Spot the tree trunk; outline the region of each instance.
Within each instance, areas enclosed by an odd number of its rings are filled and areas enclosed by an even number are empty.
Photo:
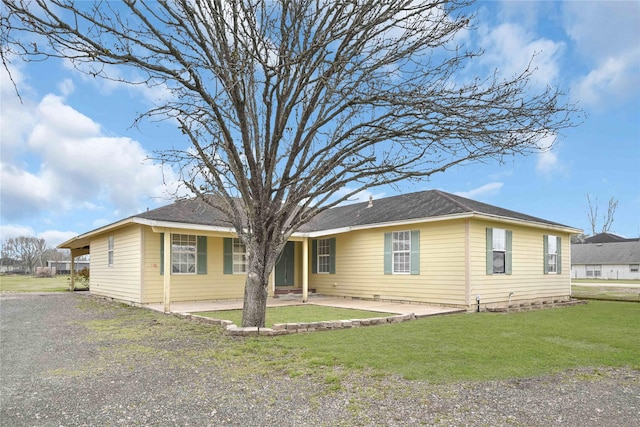
[[[269,278],[270,274],[274,267],[276,258],[273,253],[270,242],[258,242],[254,241],[247,245],[248,258],[247,275],[245,286],[242,319],[242,327],[265,327],[266,308],[268,292]]]
[[[242,318],[242,327],[265,327],[267,295],[268,295],[268,279],[264,280],[264,276],[263,272],[257,271],[251,271],[251,268],[247,273],[247,277],[245,287],[243,307]]]

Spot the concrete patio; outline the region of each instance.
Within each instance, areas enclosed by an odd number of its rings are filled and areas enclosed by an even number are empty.
[[[406,314],[414,314],[416,318],[445,314],[460,313],[466,310],[457,308],[434,306],[422,304],[344,298],[330,297],[318,295],[310,295],[307,303],[303,303],[300,295],[289,295],[276,298],[270,297],[267,302],[267,307],[289,306],[307,304],[372,311],[373,312],[392,313],[401,315]],[[242,308],[243,300],[220,300],[218,301],[196,302],[177,302],[171,304],[171,313],[190,314],[207,311],[232,310]],[[163,312],[163,303],[145,305],[144,307]]]

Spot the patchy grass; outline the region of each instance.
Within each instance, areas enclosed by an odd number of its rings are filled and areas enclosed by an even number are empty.
[[[393,316],[393,313],[384,313],[360,310],[330,307],[308,304],[303,305],[278,307],[271,307],[267,308],[266,317],[266,325],[272,325],[278,323],[303,323],[323,321],[357,319]],[[242,314],[242,310],[222,310],[196,313],[199,315],[219,319],[232,321],[237,325],[241,325]]]
[[[591,300],[587,305],[510,314],[490,313],[475,313],[433,317],[397,324],[273,337],[236,338],[223,335],[221,328],[187,321],[148,310],[88,300],[84,308],[98,311],[102,319],[78,322],[91,330],[90,340],[101,348],[96,358],[86,363],[87,374],[99,372],[101,364],[106,371],[114,364],[128,366],[149,359],[161,359],[165,368],[196,369],[200,366],[217,366],[229,375],[239,378],[255,378],[282,372],[292,377],[311,376],[329,393],[341,390],[351,371],[359,370],[380,378],[393,374],[409,379],[441,383],[457,381],[478,381],[538,376],[581,367],[629,367],[640,370],[640,341],[636,339],[640,315],[640,304]]]
[[[591,283],[603,283],[614,284],[618,285],[631,284],[640,285],[640,280],[626,279],[605,279],[599,278],[601,279],[572,279],[572,284]]]
[[[0,275],[0,292],[61,292],[69,290],[69,275],[59,275],[49,278],[38,278],[33,276],[23,275]]]
[[[484,313],[433,317],[399,324],[328,332],[290,335],[276,338],[278,342],[316,366],[344,366],[400,375],[405,378],[441,382],[464,380],[483,380],[535,376],[583,366],[631,366],[639,369],[640,340],[635,339],[640,318],[640,304],[595,301],[583,306],[508,314]]]
[[[580,299],[594,299],[603,300],[626,301],[631,301],[640,302],[640,288],[636,287],[624,287],[624,285],[620,285],[620,287],[604,286],[581,286],[573,284],[572,287],[572,297]]]

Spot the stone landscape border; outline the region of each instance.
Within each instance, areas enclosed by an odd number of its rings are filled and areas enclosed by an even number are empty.
[[[229,320],[216,319],[198,315],[185,313],[171,313],[179,317],[201,323],[217,325],[224,327],[226,335],[247,337],[254,336],[278,336],[299,333],[345,329],[387,324],[399,323],[417,319],[414,313],[382,317],[363,319],[338,320],[302,323],[284,323],[274,324],[272,328],[244,327],[239,327]]]

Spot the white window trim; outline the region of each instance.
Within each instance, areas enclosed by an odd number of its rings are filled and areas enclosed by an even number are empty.
[[[597,264],[590,264],[585,266],[585,273],[586,277],[590,277],[597,278],[602,277],[602,266]],[[598,275],[594,274],[596,272],[600,273]],[[591,275],[589,274],[591,271]]]
[[[109,267],[113,267],[114,263],[114,237],[115,236],[112,235],[108,236],[108,240],[107,261],[107,266]]]
[[[493,274],[506,274],[507,270],[507,258],[506,254],[507,250],[507,239],[506,237],[507,233],[507,229],[497,228],[493,228],[492,237],[492,253],[499,253],[503,254],[503,271],[495,271],[495,262],[493,268]],[[501,245],[496,245],[497,242],[502,243],[502,247],[498,247]],[[501,234],[501,238],[497,239],[499,234]],[[495,254],[493,259],[495,260]]]
[[[547,274],[558,274],[558,255],[557,240],[557,236],[553,235],[547,235]],[[552,245],[555,250],[552,252]],[[555,260],[552,264],[551,259]]]
[[[404,230],[402,231],[396,231],[392,232],[391,247],[392,256],[391,260],[392,266],[392,274],[405,275],[411,275],[411,230]],[[404,250],[394,250],[394,242],[397,240],[395,236],[401,234],[408,235],[408,249]],[[404,254],[408,257],[407,270],[405,271],[396,271],[396,262],[395,258],[396,254]]]
[[[197,275],[197,235],[181,234],[171,234],[171,261],[170,270],[172,275]],[[193,267],[193,271],[179,272],[174,272],[174,256],[179,253],[180,254],[184,253],[189,254],[193,254],[194,260]],[[187,239],[187,243],[192,237],[194,241],[194,252],[179,250],[174,252],[174,238],[179,236],[185,236]],[[186,265],[189,266],[188,262]]]
[[[316,259],[317,266],[317,274],[330,274],[331,266],[331,262],[330,239],[317,239],[317,261]],[[326,268],[326,271],[323,271],[323,268]]]
[[[247,256],[246,245],[242,243],[239,238],[232,238],[232,262],[233,274],[247,274]],[[237,256],[243,256],[243,261],[241,262],[237,260]],[[239,247],[244,247],[244,252],[235,250]]]

